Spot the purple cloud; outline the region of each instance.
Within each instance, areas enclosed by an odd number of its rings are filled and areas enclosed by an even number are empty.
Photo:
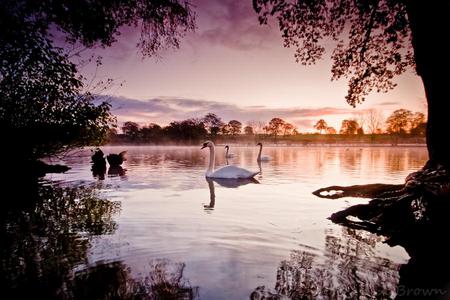
[[[174,120],[182,120],[190,118],[200,118],[211,112],[217,114],[226,122],[232,119],[236,119],[245,122],[252,120],[257,120],[267,122],[274,117],[279,117],[291,122],[300,128],[307,129],[312,128],[314,121],[311,119],[332,115],[341,115],[354,113],[351,109],[336,108],[332,107],[312,108],[302,108],[298,107],[290,108],[271,108],[263,106],[240,106],[223,102],[219,102],[199,99],[176,98],[162,97],[145,100],[127,99],[129,98],[109,96],[110,97],[99,97],[99,100],[107,100],[112,106],[112,111],[118,118],[119,124],[128,121],[135,121],[142,124],[147,124],[151,122],[165,125]]]
[[[279,38],[280,34],[277,26],[262,26],[259,24],[258,17],[252,8],[251,1],[219,0],[193,0],[194,8],[198,13],[198,18],[199,28],[197,34],[191,37],[197,42],[208,43],[212,45],[218,45],[237,50],[242,50],[244,51],[263,48],[273,44],[279,45]]]

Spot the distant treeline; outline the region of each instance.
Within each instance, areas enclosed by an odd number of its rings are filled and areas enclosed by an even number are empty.
[[[426,121],[423,113],[413,113],[408,110],[400,109],[395,111],[384,121],[381,114],[375,110],[369,110],[353,119],[343,120],[339,131],[327,125],[326,121],[322,119],[318,120],[314,127],[317,131],[316,133],[303,133],[293,125],[280,118],[274,118],[267,123],[256,121],[247,122],[244,126],[239,120],[232,120],[227,123],[223,122],[216,114],[209,113],[200,119],[194,118],[181,121],[174,121],[163,127],[154,123],[143,126],[131,121],[125,122],[122,127],[122,133],[118,133],[116,129],[111,129],[109,140],[112,144],[127,143],[152,144],[182,144],[196,143],[201,140],[211,139],[217,142],[245,143],[258,140],[264,140],[270,143],[286,143],[299,144],[322,143],[334,144],[347,143],[371,143],[394,144],[425,143],[425,136]]]

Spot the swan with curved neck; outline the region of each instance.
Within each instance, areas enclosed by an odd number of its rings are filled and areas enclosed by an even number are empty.
[[[257,146],[260,146],[259,153],[257,158],[257,162],[270,161],[271,159],[270,157],[265,155],[263,156],[261,156],[262,152],[262,143],[259,142],[258,144],[257,142]]]
[[[206,141],[203,145],[201,149],[209,148],[210,155],[208,168],[205,175],[208,178],[212,178],[235,179],[241,179],[252,178],[260,172],[251,171],[235,166],[227,166],[214,170],[215,166],[215,147],[213,141]]]
[[[233,158],[235,155],[233,153],[229,153],[229,146],[227,145],[225,146],[226,152],[225,157],[228,158]]]

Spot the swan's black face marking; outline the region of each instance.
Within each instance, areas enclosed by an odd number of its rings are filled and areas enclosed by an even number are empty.
[[[224,147],[227,149],[229,149],[229,146],[227,145]]]
[[[261,143],[257,143],[257,146],[262,146],[262,144]]]
[[[204,143],[201,149],[203,149],[207,147],[208,147],[208,143]]]

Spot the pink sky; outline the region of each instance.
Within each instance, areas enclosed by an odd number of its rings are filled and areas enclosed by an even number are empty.
[[[344,79],[331,83],[330,55],[333,48],[331,44],[325,58],[315,65],[306,67],[295,63],[292,49],[283,48],[279,30],[276,26],[260,26],[250,0],[195,0],[194,2],[198,28],[183,39],[180,49],[164,51],[159,58],[142,59],[135,46],[139,35],[138,30],[126,29],[113,46],[98,53],[104,57],[103,64],[96,77],[111,77],[124,85],[108,90],[119,123],[130,120],[143,124],[153,122],[164,125],[171,121],[194,117],[201,117],[203,113],[210,111],[222,117],[225,122],[235,118],[241,121],[256,120],[268,121],[272,117],[279,116],[297,125],[301,131],[311,131],[313,123],[322,117],[332,126],[339,130],[341,119],[352,117],[352,113],[373,107],[383,111],[384,117],[400,107],[416,111],[425,111],[425,98],[421,81],[411,70],[396,79],[397,87],[388,93],[374,93],[367,97],[366,102],[354,109],[345,102],[347,83]],[[83,70],[88,77],[92,75],[92,69]]]

